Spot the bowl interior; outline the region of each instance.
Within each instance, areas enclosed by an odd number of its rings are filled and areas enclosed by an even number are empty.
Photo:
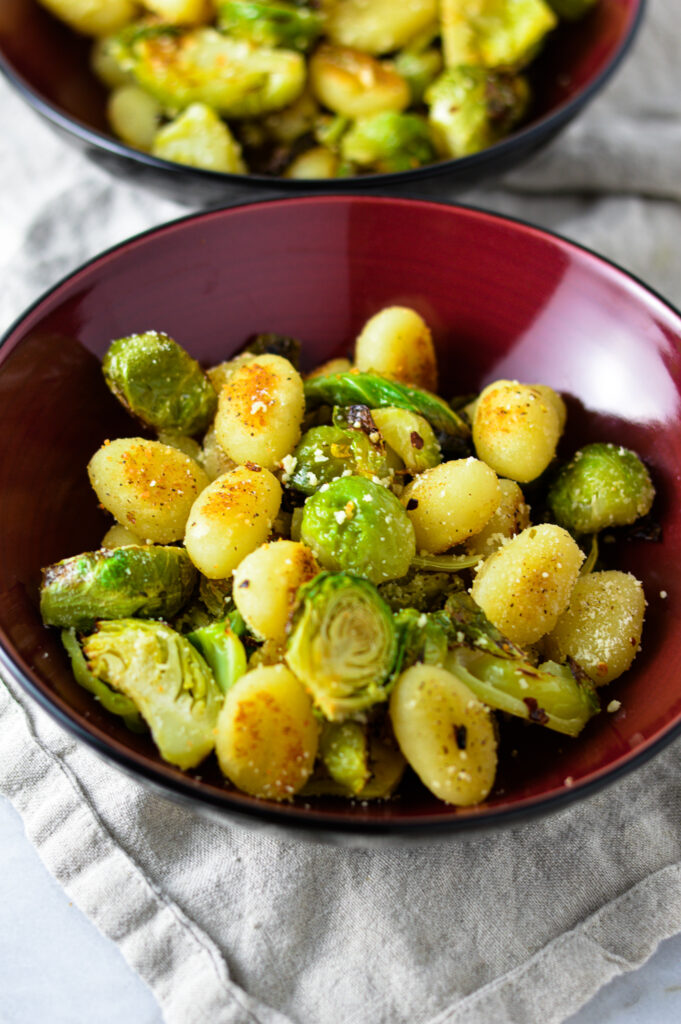
[[[569,797],[644,756],[681,722],[680,658],[675,626],[681,603],[681,432],[679,399],[681,319],[636,281],[592,254],[534,228],[477,211],[412,201],[345,196],[257,204],[188,218],[132,240],[87,265],[48,294],[11,331],[0,350],[0,494],[0,653],[24,685],[78,734],[133,771],[220,807],[358,828],[464,825],[472,820],[498,820],[508,813],[566,798],[566,779],[574,780]],[[148,740],[132,735],[73,682],[57,631],[42,627],[37,606],[39,568],[63,557],[97,547],[108,525],[89,487],[85,466],[103,439],[139,432],[103,385],[98,360],[112,338],[152,328],[168,332],[207,365],[226,358],[254,331],[276,331],[302,338],[306,367],[347,351],[364,320],[386,304],[412,305],[433,325],[445,395],[471,392],[498,376],[547,383],[566,395],[570,429],[560,445],[565,455],[587,440],[617,441],[636,449],[650,466],[658,491],[656,510],[663,527],[663,542],[636,540],[607,547],[608,564],[634,572],[644,583],[648,604],[643,649],[630,673],[604,693],[604,706],[614,697],[623,702],[619,713],[598,715],[576,742],[522,723],[503,727],[497,788],[485,806],[459,812],[434,800],[414,781],[397,801],[361,807],[330,800],[275,808],[227,790],[212,761],[189,777],[162,763]]]
[[[84,140],[133,157],[138,162],[157,166],[176,167],[137,152],[113,139],[106,117],[106,91],[89,69],[90,41],[77,35],[45,11],[36,0],[2,0],[0,7],[0,63],[45,115],[83,136]],[[549,38],[539,58],[532,67],[534,101],[529,116],[516,135],[523,135],[572,104],[579,104],[601,80],[625,49],[641,14],[644,0],[599,0],[598,5],[577,23],[563,22]],[[301,184],[281,178],[277,183],[279,188],[297,190]],[[412,171],[394,175],[380,175],[381,181],[413,175]],[[478,162],[476,156],[455,162],[462,172],[466,163]],[[193,170],[194,175],[216,177],[213,173]],[[503,141],[490,149],[496,151],[505,145]],[[353,179],[346,179],[342,184],[347,188]],[[241,177],[232,175],[217,175],[221,178]],[[260,177],[251,175],[246,180]]]

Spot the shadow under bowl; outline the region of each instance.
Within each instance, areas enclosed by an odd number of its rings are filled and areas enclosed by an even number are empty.
[[[194,205],[225,205],[284,195],[349,192],[415,195],[442,199],[510,170],[548,143],[595,96],[619,64],[633,40],[644,13],[645,0],[600,0],[587,16],[575,23],[564,22],[551,34],[543,51],[532,66],[533,105],[523,126],[502,141],[477,154],[408,171],[343,179],[297,181],[254,174],[246,175],[212,172],[171,163],[133,149],[112,136],[106,117],[106,90],[89,69],[90,40],[77,35],[49,14],[34,0],[2,0],[0,7],[0,68],[28,103],[66,139],[114,176],[127,178],[179,202]]]
[[[0,661],[25,690],[68,730],[133,776],[220,818],[289,829],[300,836],[350,842],[436,838],[510,823],[562,807],[636,767],[681,732],[681,653],[676,628],[681,614],[681,317],[643,285],[595,254],[531,226],[472,209],[399,199],[339,196],[274,201],[196,215],[141,235],[96,258],[45,294],[10,330],[0,347]],[[445,396],[471,392],[499,377],[546,383],[565,395],[569,407],[568,432],[561,444],[564,455],[587,441],[610,441],[634,448],[649,465],[658,491],[655,511],[664,532],[660,544],[634,540],[605,546],[609,565],[633,572],[643,582],[648,602],[643,648],[629,673],[604,693],[603,705],[615,697],[623,704],[618,714],[600,713],[576,741],[524,723],[503,723],[497,786],[484,806],[460,810],[436,801],[413,777],[393,801],[362,805],[327,798],[279,805],[230,790],[212,759],[187,775],[161,761],[150,740],[131,733],[74,682],[57,632],[42,626],[37,603],[41,566],[98,546],[108,524],[89,486],[85,465],[105,438],[135,435],[139,430],[104,386],[99,362],[111,339],[147,329],[165,330],[208,366],[228,357],[254,332],[274,331],[301,338],[306,368],[346,352],[365,319],[387,304],[413,305],[433,327]]]

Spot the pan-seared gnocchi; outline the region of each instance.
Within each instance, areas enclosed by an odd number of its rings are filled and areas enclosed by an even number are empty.
[[[172,380],[154,358],[139,359],[126,378],[127,395],[164,395],[163,426],[154,427],[158,440],[130,437],[104,443],[87,467],[97,498],[114,519],[99,547],[45,568],[39,604],[46,625],[59,625],[77,679],[105,708],[137,729],[164,723],[159,752],[182,749],[187,735],[197,735],[206,754],[214,748],[227,784],[267,801],[344,797],[359,802],[392,797],[408,764],[432,797],[462,809],[480,804],[495,790],[498,733],[511,715],[529,724],[512,742],[531,764],[537,727],[554,730],[571,743],[601,708],[598,690],[627,671],[640,648],[646,602],[642,584],[630,574],[605,567],[605,557],[617,547],[559,524],[627,523],[636,512],[654,515],[652,479],[638,455],[603,441],[608,459],[591,459],[587,483],[560,469],[560,502],[555,501],[555,474],[533,482],[554,459],[567,416],[564,399],[549,387],[503,380],[449,403],[433,392],[438,370],[430,328],[415,310],[391,305],[368,319],[351,354],[299,373],[300,342],[281,334],[258,335],[247,351],[224,359],[205,372],[177,346],[177,365],[191,367],[193,391],[179,372]],[[622,499],[611,478],[614,455],[627,461],[627,517],[609,515],[608,503]],[[137,351],[158,344],[159,333],[124,338]],[[145,702],[134,702],[145,656]],[[599,517],[587,515],[590,495],[598,495]],[[122,401],[113,374],[104,375],[113,394]],[[168,693],[179,697],[168,718]],[[561,450],[568,469],[576,458]]]

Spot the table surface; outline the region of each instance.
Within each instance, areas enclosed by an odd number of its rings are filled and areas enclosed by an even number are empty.
[[[151,991],[127,965],[117,947],[102,935],[71,902],[43,865],[25,835],[20,818],[6,799],[0,797],[0,995],[0,1024],[25,1024],[30,1021],[47,1021],[51,1024],[92,1024],[93,1006],[97,1005],[96,1024],[162,1024],[162,1017]],[[641,968],[609,983],[566,1024],[677,1024],[681,1017],[681,935],[662,943],[655,955]]]

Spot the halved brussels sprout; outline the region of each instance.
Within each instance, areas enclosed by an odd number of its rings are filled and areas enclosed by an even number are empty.
[[[380,409],[372,410],[372,416],[385,441],[402,460],[409,473],[416,474],[440,464],[442,460],[439,444],[428,421],[422,416],[404,409],[387,407]]]
[[[381,485],[361,477],[349,476],[337,479],[309,498],[305,503],[301,528],[301,539],[313,552],[322,566],[328,569],[347,570],[366,577],[374,583],[401,578],[407,573],[415,553],[414,531],[405,510],[393,493]]]
[[[450,635],[460,645],[470,646],[499,657],[513,659],[526,659],[525,651],[507,638],[497,629],[467,592],[462,590],[449,596],[445,604],[444,611],[451,625]]]
[[[416,571],[412,569],[404,578],[384,583],[378,587],[379,592],[395,613],[404,608],[416,609],[418,611],[431,611],[442,607],[449,595],[464,588],[463,580],[453,572],[442,572]]]
[[[427,88],[424,98],[429,107],[429,122],[434,143],[442,157],[459,158],[482,150],[509,133],[525,113],[529,99],[529,85],[523,76],[503,71],[491,71],[483,67],[463,65],[449,68]]]
[[[128,618],[98,623],[97,631],[83,639],[83,651],[90,671],[99,679],[131,699],[149,726],[154,740],[163,759],[183,769],[195,768],[214,747],[216,723],[223,697],[206,662],[188,640],[163,623]]]
[[[394,616],[398,637],[398,653],[395,670],[396,675],[417,663],[444,665],[448,650],[448,638],[451,631],[449,620],[443,612],[427,613],[411,608],[403,608]]]
[[[62,642],[71,662],[72,672],[77,683],[95,697],[106,711],[117,716],[122,717],[127,727],[135,732],[146,732],[146,724],[140,715],[134,702],[128,697],[114,690],[104,682],[96,677],[89,669],[76,635],[75,629],[64,629],[61,634]]]
[[[299,590],[300,605],[294,620],[293,629],[287,645],[286,660],[293,672],[306,686],[320,710],[330,720],[341,721],[387,699],[390,679],[397,652],[397,642],[393,615],[373,585],[366,580],[344,573],[322,573]]]
[[[381,173],[391,173],[412,169],[434,161],[436,157],[427,122],[419,114],[405,113],[389,110],[358,118],[341,139],[340,150],[343,158],[362,168]]]
[[[353,795],[357,795],[365,786],[370,779],[369,756],[369,743],[366,726],[358,722],[349,721],[341,723],[326,722],[321,730],[318,753],[332,780],[347,789]]]
[[[410,88],[413,105],[421,105],[425,92],[428,87],[442,71],[442,53],[437,49],[432,48],[419,51],[408,49],[402,50],[395,56],[394,61],[395,68],[406,80]]]
[[[146,425],[159,430],[170,430],[191,436],[208,428],[217,408],[217,398],[210,382],[197,362],[186,351],[164,332],[148,331],[112,341],[103,359],[102,367],[107,386],[129,411]]]
[[[536,667],[526,661],[501,657],[492,654],[456,648],[446,658],[446,668],[459,678],[478,698],[489,706],[573,737],[578,735],[592,716],[601,709],[593,684],[587,675],[573,661],[568,666],[547,662]]]
[[[368,759],[369,779],[360,791],[356,793],[348,786],[318,771],[312,777],[301,791],[301,796],[330,796],[354,799],[362,803],[369,800],[388,799],[394,792],[401,780],[406,766],[406,761],[394,741],[372,735],[369,740]]]
[[[396,407],[417,413],[425,418],[435,430],[465,438],[470,437],[470,429],[445,401],[433,393],[372,373],[351,371],[306,379],[305,385],[305,397],[309,408],[322,404],[341,406],[362,404],[372,408]]]
[[[321,33],[323,25],[322,16],[308,7],[282,0],[217,0],[218,27],[233,36],[244,39],[254,44],[275,47],[281,46],[304,52],[310,48]]]
[[[189,599],[196,584],[197,574],[184,548],[170,546],[130,546],[84,553],[64,560],[44,569],[40,595],[40,608],[44,624],[89,629],[97,619],[119,619],[130,616],[159,617],[169,618],[175,615]]]
[[[286,107],[300,95],[305,83],[305,62],[300,54],[291,50],[256,47],[244,40],[231,38],[211,28],[203,27],[183,31],[174,26],[134,24],[121,31],[112,44],[113,57],[123,69],[131,71],[139,84],[153,95],[168,109],[181,110],[193,103],[204,103],[227,118],[249,118]]]
[[[232,626],[230,619],[226,618],[198,628],[187,634],[186,638],[202,655],[212,671],[215,680],[222,693],[226,694],[231,687],[247,671],[247,662],[245,650]]]
[[[297,338],[270,332],[256,334],[248,343],[240,355],[251,355],[255,357],[263,355],[277,355],[287,360],[298,371],[300,367],[301,343]]]
[[[647,469],[636,453],[621,446],[608,443],[593,443],[579,450],[567,465],[562,468],[548,490],[548,504],[556,522],[576,534],[597,532],[607,527],[628,525],[649,512],[656,494]]]

